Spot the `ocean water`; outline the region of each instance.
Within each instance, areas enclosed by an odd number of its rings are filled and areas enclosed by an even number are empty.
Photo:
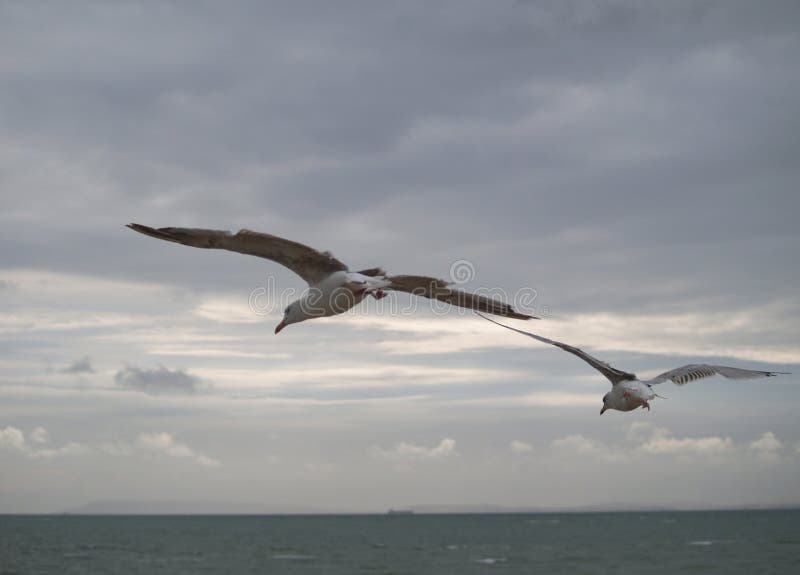
[[[764,511],[455,515],[245,516],[0,516],[0,573],[8,575],[109,573],[132,574],[354,574],[416,575],[629,573],[634,575],[691,573],[737,575],[800,573],[800,510]]]

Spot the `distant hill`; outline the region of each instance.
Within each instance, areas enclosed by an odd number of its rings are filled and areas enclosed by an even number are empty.
[[[458,514],[525,513],[593,513],[624,512],[638,512],[642,513],[653,512],[708,511],[743,510],[800,509],[800,504],[774,505],[761,505],[719,506],[696,504],[691,503],[670,505],[650,505],[639,503],[622,502],[568,507],[511,507],[487,504],[473,505],[423,505],[410,507],[416,514]]]
[[[63,514],[90,515],[275,515],[348,514],[354,512],[346,510],[335,510],[294,505],[235,502],[177,501],[98,500],[77,507],[64,510]],[[604,512],[669,512],[699,510],[715,510],[736,509],[745,510],[768,509],[799,509],[800,504],[780,506],[744,505],[738,507],[708,506],[688,504],[670,506],[658,505],[646,505],[635,503],[619,503],[615,504],[590,505],[569,507],[513,507],[488,504],[468,505],[416,505],[403,507],[403,514],[486,514],[509,513],[581,513]],[[386,514],[388,510],[376,510],[371,512],[359,512],[369,514]]]
[[[321,510],[299,506],[289,505],[230,502],[184,501],[148,501],[126,500],[96,500],[62,512],[66,514],[105,515],[209,515],[227,514],[242,515],[252,514],[256,515],[271,514],[305,514],[320,513]]]
[[[594,506],[564,507],[516,507],[487,504],[477,505],[425,505],[412,507],[415,513],[426,514],[457,514],[461,513],[465,514],[542,513],[598,512],[619,511],[675,511],[676,507],[656,506],[646,506],[639,504],[600,505]]]

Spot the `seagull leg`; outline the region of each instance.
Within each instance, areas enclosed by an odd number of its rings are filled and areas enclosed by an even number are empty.
[[[379,289],[377,290],[369,293],[377,300],[379,300],[385,297],[386,297],[387,293],[382,290]]]
[[[642,405],[642,408],[647,410],[650,411],[650,406],[648,402],[649,401],[644,401]]]

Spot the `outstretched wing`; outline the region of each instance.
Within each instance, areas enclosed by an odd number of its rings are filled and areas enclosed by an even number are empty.
[[[669,380],[678,385],[683,385],[692,381],[716,375],[721,375],[729,379],[750,379],[754,378],[775,376],[779,374],[786,374],[783,372],[779,372],[752,370],[724,366],[701,364],[690,364],[666,372],[659,375],[646,383],[651,385],[661,383]]]
[[[415,295],[437,300],[461,307],[483,312],[522,320],[537,319],[536,317],[516,312],[512,306],[489,297],[450,288],[447,282],[433,277],[406,275],[387,277],[391,283],[388,289],[405,292]]]
[[[268,234],[255,232],[244,229],[235,234],[226,231],[202,229],[169,227],[157,229],[142,225],[131,223],[127,227],[149,236],[194,247],[210,249],[222,249],[272,260],[290,269],[311,285],[315,284],[335,271],[347,271],[347,266],[327,252],[320,252],[303,244]]]
[[[635,374],[622,371],[612,367],[607,363],[592,356],[580,349],[576,347],[540,336],[532,333],[507,326],[483,315],[478,313],[482,318],[505,328],[530,337],[542,342],[558,347],[580,358],[600,372],[615,385],[623,381],[636,379]]]

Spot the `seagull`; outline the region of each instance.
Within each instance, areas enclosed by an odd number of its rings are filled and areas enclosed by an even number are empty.
[[[288,325],[319,317],[327,317],[343,313],[359,303],[368,295],[380,299],[386,296],[386,291],[400,291],[437,300],[462,307],[521,320],[538,319],[515,311],[510,305],[485,296],[450,288],[448,282],[431,277],[411,275],[389,276],[379,267],[353,272],[329,252],[321,252],[303,244],[272,235],[243,229],[235,234],[227,231],[176,227],[157,228],[131,223],[127,227],[151,237],[194,247],[210,249],[222,249],[272,260],[292,270],[310,285],[300,298],[287,306],[282,320],[275,328],[276,335]]]
[[[476,312],[480,317],[500,326],[562,349],[582,359],[605,376],[612,383],[612,390],[603,397],[603,406],[599,414],[611,409],[626,412],[631,411],[639,407],[650,410],[649,400],[659,396],[652,391],[652,386],[670,380],[675,384],[681,386],[692,381],[717,375],[730,379],[748,379],[774,376],[789,373],[781,372],[750,370],[726,366],[703,364],[690,364],[670,370],[648,380],[639,380],[635,374],[617,369],[578,348],[503,324]]]

